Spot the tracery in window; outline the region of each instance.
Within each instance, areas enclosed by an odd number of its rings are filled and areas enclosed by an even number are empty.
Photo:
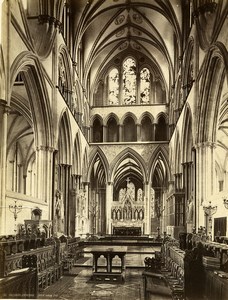
[[[140,103],[143,104],[149,104],[150,102],[150,72],[148,68],[143,68],[140,72]]]
[[[119,102],[119,73],[117,69],[115,68],[111,70],[109,74],[109,90],[108,103],[111,105],[117,105]]]
[[[123,103],[126,104],[135,104],[136,102],[136,62],[132,58],[128,58],[124,61],[123,66]]]

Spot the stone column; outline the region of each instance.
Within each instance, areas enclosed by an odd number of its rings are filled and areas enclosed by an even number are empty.
[[[137,132],[137,141],[141,141],[141,124],[136,124]]]
[[[150,234],[151,232],[151,200],[150,189],[151,183],[149,182],[145,182],[144,185],[144,205],[145,209],[144,218],[145,225],[144,230],[144,234]]]
[[[91,183],[87,182],[84,182],[83,185],[85,200],[85,206],[86,216],[87,214],[86,219],[86,223],[84,231],[86,233],[88,233],[90,229],[89,224],[89,214],[90,216],[89,209],[89,199],[90,201],[89,192],[89,184]]]
[[[107,126],[105,125],[103,125],[103,142],[107,142]]]
[[[9,207],[6,207],[6,201],[5,197],[6,187],[6,160],[7,138],[7,123],[8,115],[10,111],[10,108],[4,100],[0,99],[0,208],[1,206],[0,213],[0,235],[6,234],[6,211]]]
[[[119,142],[122,142],[123,140],[123,126],[121,123],[119,126]]]
[[[205,143],[201,143],[196,146],[196,176],[197,180],[196,185],[196,189],[197,209],[196,224],[197,228],[200,226],[205,226],[204,218],[204,214],[202,206],[204,201],[208,201],[208,198],[213,194],[215,185],[215,168],[214,153],[215,145],[209,141]]]
[[[107,184],[106,182],[106,232],[107,234],[111,234],[112,233],[111,220],[111,207],[113,199],[113,184],[112,182],[108,182]]]
[[[48,204],[49,209],[48,216],[50,220],[52,217],[52,188],[53,170],[52,172],[53,166],[53,156],[54,148],[51,147],[41,146],[36,148],[36,175],[35,196]]]

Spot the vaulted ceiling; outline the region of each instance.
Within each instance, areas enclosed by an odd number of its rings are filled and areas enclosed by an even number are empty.
[[[112,62],[116,62],[126,55],[132,54],[136,56],[138,60],[145,60],[151,64],[155,74],[164,80],[165,85],[168,87],[172,84],[175,61],[182,55],[182,33],[183,29],[182,20],[183,5],[189,1],[173,0],[92,0],[88,1],[82,0],[73,1],[75,37],[74,44],[74,55],[76,60],[79,56],[84,62],[83,69],[85,86],[89,81],[91,87],[95,82],[105,68]]]

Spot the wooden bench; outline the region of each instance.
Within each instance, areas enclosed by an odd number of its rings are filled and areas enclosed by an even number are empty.
[[[48,246],[36,249],[29,251],[29,254],[27,253],[23,255],[22,260],[22,267],[29,267],[36,268],[37,270],[37,277],[39,290],[42,290],[49,286],[53,283],[57,281],[62,275],[62,270],[63,266],[61,261],[58,262],[56,259],[55,249],[56,248],[51,245],[52,246]]]
[[[20,273],[13,273],[13,272],[8,276],[0,280],[0,291],[1,299],[10,299],[14,298],[19,299],[37,299],[38,292],[37,287],[37,273],[36,269],[28,269],[24,270],[22,269],[21,268]]]

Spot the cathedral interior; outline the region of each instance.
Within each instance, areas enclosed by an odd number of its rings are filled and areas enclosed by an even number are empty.
[[[0,15],[0,298],[69,299],[154,299],[199,300],[228,299],[228,41],[227,36],[228,0],[4,0],[0,0]]]

